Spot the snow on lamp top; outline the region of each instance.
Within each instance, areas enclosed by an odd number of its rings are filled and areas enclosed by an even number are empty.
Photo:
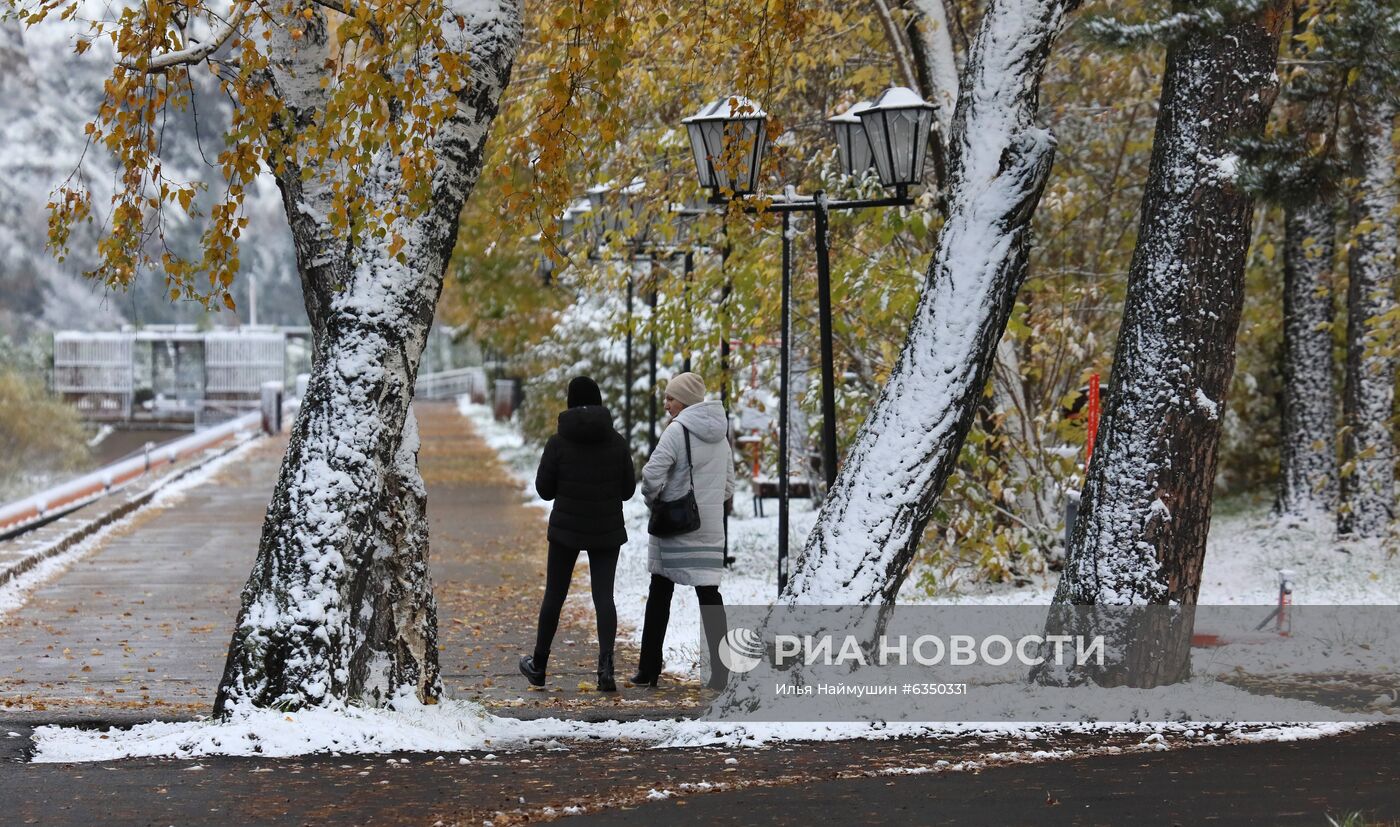
[[[853,177],[861,177],[874,165],[873,152],[858,114],[871,106],[870,101],[860,101],[841,114],[829,118],[827,122],[831,124],[838,149],[840,162],[844,174]]]
[[[884,92],[868,107],[857,113],[871,147],[879,178],[884,186],[905,186],[921,183],[934,106],[906,87],[892,87]]]
[[[707,104],[696,114],[683,120],[688,132],[701,186],[713,191],[728,190],[737,196],[756,192],[761,163],[767,146],[766,114],[757,103],[743,96],[729,95]]]

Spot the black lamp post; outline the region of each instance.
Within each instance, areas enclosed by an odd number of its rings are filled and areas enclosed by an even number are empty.
[[[820,190],[809,196],[795,195],[791,189],[765,206],[741,205],[747,212],[765,211],[783,213],[783,249],[778,482],[779,510],[778,584],[780,593],[787,580],[789,496],[787,445],[791,256],[788,212],[813,212],[817,266],[822,368],[823,469],[828,491],[834,486],[837,467],[835,385],[828,239],[829,211],[912,205],[908,187],[921,183],[934,106],[905,87],[892,87],[869,104],[861,103],[831,120],[844,173],[853,178],[863,177],[873,164],[883,186],[895,188],[895,196],[877,199],[831,200]],[[685,120],[701,186],[711,190],[711,204],[738,202],[757,192],[761,163],[768,144],[765,113],[757,103],[736,94],[710,103]]]
[[[627,248],[627,255],[613,259],[627,262],[626,305],[624,425],[629,443],[631,438],[634,354],[633,316],[637,290],[641,289],[641,298],[648,305],[653,322],[648,333],[649,402],[648,407],[648,438],[651,449],[655,449],[658,439],[657,359],[658,349],[654,323],[659,293],[658,255],[677,255],[676,246],[652,237],[653,217],[645,213],[646,204],[635,196],[642,192],[644,183],[638,178],[625,186],[599,185],[588,190],[582,211],[592,214],[595,234],[590,240],[590,258],[605,259],[604,250],[614,242]],[[687,288],[693,265],[693,254],[687,249],[684,254],[685,277]],[[646,262],[648,271],[640,286],[634,276],[634,267],[641,262]],[[689,235],[687,222],[682,221],[681,236]],[[689,370],[689,356],[687,352],[685,370]]]

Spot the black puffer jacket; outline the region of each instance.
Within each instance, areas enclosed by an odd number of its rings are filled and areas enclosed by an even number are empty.
[[[633,496],[636,484],[633,464],[623,437],[613,429],[610,411],[604,406],[587,405],[568,409],[559,416],[558,432],[547,440],[536,477],[536,490],[542,499],[555,501],[549,521],[548,539],[571,549],[598,550],[620,547],[627,539],[621,504]]]

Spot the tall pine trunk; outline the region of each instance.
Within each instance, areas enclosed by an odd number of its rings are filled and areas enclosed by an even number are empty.
[[[1282,368],[1283,378],[1280,480],[1275,512],[1281,517],[1311,520],[1331,519],[1338,497],[1336,410],[1332,348],[1333,296],[1332,292],[1337,210],[1329,187],[1313,187],[1311,191],[1290,193],[1284,214],[1284,303]],[[1286,90],[1288,127],[1310,151],[1322,156],[1329,148],[1329,129],[1334,103],[1306,88],[1307,75],[1302,75]],[[1301,13],[1307,6],[1299,2],[1294,11],[1294,56],[1306,59],[1308,52]]]
[[[1326,201],[1285,207],[1283,392],[1280,485],[1276,507],[1278,515],[1308,519],[1330,516],[1337,503],[1336,404],[1331,333],[1334,314],[1331,288],[1336,225],[1334,207]]]
[[[1052,166],[1055,142],[1047,131],[1035,125],[1039,85],[1053,43],[1077,0],[992,0],[968,59],[950,142],[947,188],[948,214],[907,339],[891,375],[863,426],[794,568],[784,600],[805,603],[890,603],[904,580],[923,530],[954,466],[990,374],[998,343],[1026,273],[1030,222]]]
[[[331,188],[314,174],[303,180],[301,158],[287,158],[277,176],[292,229],[316,350],[313,369],[263,528],[258,555],[248,581],[215,706],[216,715],[241,705],[293,708],[357,701],[380,704],[409,689],[427,703],[439,696],[435,604],[429,576],[425,489],[417,470],[417,430],[409,409],[419,362],[457,235],[459,214],[479,175],[485,141],[521,37],[520,7],[512,0],[487,3],[449,2],[443,32],[455,51],[471,58],[471,87],[458,91],[455,111],[435,134],[436,166],[430,208],[421,215],[397,218],[392,229],[407,242],[396,256],[384,241],[367,238],[349,244],[329,226]],[[300,35],[294,39],[286,26],[273,31],[268,81],[287,108],[282,146],[323,115],[327,91],[320,86],[332,43],[324,19],[298,20]],[[406,214],[399,158],[385,146],[361,175],[369,209]],[[459,28],[452,15],[461,14],[467,23]]]
[[[1352,164],[1357,183],[1351,205],[1353,241],[1348,260],[1347,329],[1344,404],[1344,468],[1341,482],[1340,533],[1357,537],[1383,536],[1395,514],[1395,447],[1390,424],[1396,382],[1397,360],[1378,351],[1378,323],[1395,305],[1397,238],[1400,222],[1397,217],[1396,156],[1392,138],[1396,109],[1384,99],[1388,90],[1366,87],[1370,81],[1363,77],[1352,124]]]
[[[1189,637],[1189,608],[1196,603],[1208,532],[1222,414],[1235,363],[1235,340],[1243,304],[1245,259],[1250,240],[1252,198],[1237,185],[1234,142],[1261,134],[1277,90],[1275,67],[1285,8],[1280,1],[1250,20],[1185,34],[1168,49],[1149,175],[1105,409],[1055,603],[1096,606],[1174,605],[1188,610],[1162,627],[1134,629],[1121,662],[1110,662],[1089,676],[1098,683],[1152,685],[1180,680],[1189,669],[1189,646],[1180,645],[1183,628]],[[1046,682],[1074,682],[1084,676],[1057,674],[1046,668],[1039,676]]]

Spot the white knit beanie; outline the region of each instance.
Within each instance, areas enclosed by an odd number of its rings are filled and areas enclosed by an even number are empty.
[[[692,372],[687,372],[671,377],[666,386],[666,393],[686,407],[694,405],[704,401],[706,391],[703,380],[700,376]]]

